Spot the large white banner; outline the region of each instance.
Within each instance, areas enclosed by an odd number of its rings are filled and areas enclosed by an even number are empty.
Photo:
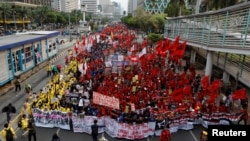
[[[63,112],[55,110],[47,111],[43,111],[39,109],[35,108],[33,110],[32,108],[32,113],[34,120],[36,126],[39,127],[45,127],[50,128],[57,127],[63,129],[70,130],[69,121],[70,121],[68,113]]]
[[[73,130],[74,132],[83,133],[83,132],[86,133],[91,134],[91,124],[92,126],[94,122],[92,122],[96,119],[98,121],[97,123],[100,127],[98,131],[100,133],[104,132],[104,117],[96,118],[98,117],[92,116],[84,116],[84,118],[80,118],[79,116],[73,116],[72,118],[73,126]]]

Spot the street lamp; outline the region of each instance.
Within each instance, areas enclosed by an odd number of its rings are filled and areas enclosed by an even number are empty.
[[[22,19],[23,21],[23,29],[25,29],[24,19],[28,17],[26,16],[25,15]]]
[[[69,17],[68,22],[69,20],[69,27],[70,25],[70,7],[69,6],[70,2],[68,1],[67,1],[69,13]]]
[[[85,13],[87,10],[87,5],[83,4],[81,4],[81,6],[83,13],[83,23],[85,23],[86,22],[85,17]]]
[[[13,15],[14,25],[15,29],[17,29],[16,24],[16,19],[15,14],[16,16],[16,11],[13,11]]]

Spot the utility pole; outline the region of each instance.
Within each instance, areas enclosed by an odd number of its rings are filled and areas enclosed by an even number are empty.
[[[17,30],[16,21],[16,11],[14,9],[13,13],[13,17],[15,30]]]

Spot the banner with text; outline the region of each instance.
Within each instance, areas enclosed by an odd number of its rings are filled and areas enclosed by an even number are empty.
[[[120,105],[119,103],[119,99],[114,97],[107,96],[96,92],[93,92],[93,103],[100,105],[105,106],[116,109],[117,109],[121,108],[118,106]]]
[[[70,121],[68,113],[63,112],[55,110],[47,111],[43,111],[39,109],[35,108],[33,110],[32,108],[32,113],[34,120],[36,126],[39,127],[45,127],[50,128],[57,127],[63,129],[70,130],[69,121]]]

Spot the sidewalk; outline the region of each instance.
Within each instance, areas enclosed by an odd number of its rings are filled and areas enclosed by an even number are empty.
[[[10,83],[0,87],[0,96],[2,99],[3,103],[0,104],[5,105],[9,102],[12,103],[13,103],[14,100],[17,110],[17,114],[14,114],[12,119],[11,121],[11,125],[15,130],[17,133],[19,130],[19,128],[17,126],[17,122],[20,116],[21,105],[24,104],[21,102],[25,100],[25,93],[23,89],[18,93],[15,93],[14,87],[14,83]],[[47,61],[44,62],[39,64],[35,67],[29,71],[27,72],[22,73],[21,77],[22,79],[22,83],[26,82],[27,81],[31,83],[35,84],[34,89],[34,91],[38,91],[38,87],[40,90],[41,86],[38,85],[41,84],[46,83],[44,82],[38,81],[35,79],[35,75],[42,72],[47,73],[44,71],[40,71],[46,68],[45,67],[47,63]],[[49,60],[53,61],[52,62],[58,61],[61,56],[62,61],[63,60],[62,56],[66,53],[68,52],[68,48],[72,47],[74,45],[75,41],[75,40],[71,42],[67,42],[64,44],[59,46],[59,50],[57,55]],[[1,115],[4,116],[3,119],[1,116],[1,128],[3,128],[3,125],[5,118],[5,114]],[[0,134],[0,141],[2,140],[2,136]],[[3,130],[1,129],[0,129],[1,132]]]
[[[37,66],[26,72],[24,72],[20,75],[20,79],[22,83],[23,82],[27,79],[32,75],[39,71],[39,70],[44,69],[47,63],[47,61],[41,63],[40,62]],[[68,48],[74,45],[75,44],[75,40],[74,40],[70,42],[68,41],[61,45],[58,45],[58,54],[50,59],[53,62],[57,60],[60,56],[64,55],[64,53],[67,53],[67,48]],[[13,83],[15,80],[15,79],[11,81],[11,82],[4,85],[0,87],[0,98],[3,95],[8,94],[6,93],[14,89],[15,87]]]

